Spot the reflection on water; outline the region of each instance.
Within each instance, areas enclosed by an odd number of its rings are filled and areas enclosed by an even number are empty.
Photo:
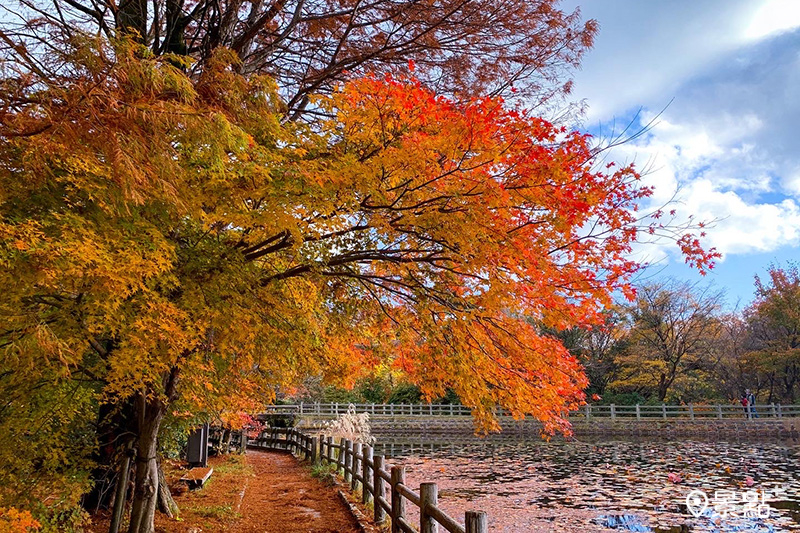
[[[636,531],[656,533],[711,532],[775,532],[800,531],[800,475],[797,470],[800,446],[796,441],[736,442],[629,440],[568,442],[555,439],[549,443],[538,440],[463,439],[459,443],[408,438],[404,441],[383,439],[378,436],[375,453],[390,456],[392,463],[406,465],[408,483],[413,487],[424,481],[436,481],[439,485],[440,507],[453,516],[462,517],[465,510],[485,510],[489,514],[491,532],[538,531]],[[732,510],[742,514],[744,493],[757,491],[760,497],[768,497],[769,517],[727,516],[723,517],[712,508],[717,490],[736,495]],[[707,493],[711,506],[698,517],[693,517],[686,508],[686,495],[694,489]]]

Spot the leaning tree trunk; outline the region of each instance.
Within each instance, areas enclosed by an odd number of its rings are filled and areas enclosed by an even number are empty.
[[[125,446],[120,461],[120,465],[115,488],[115,496],[111,522],[109,530],[109,533],[118,533],[123,520],[126,501],[127,501],[127,493],[129,478],[129,474],[133,450],[128,442]]]
[[[169,487],[166,482],[166,478],[160,461],[158,461],[158,491],[157,506],[158,510],[165,514],[170,518],[174,518],[178,513],[179,509],[170,492]]]

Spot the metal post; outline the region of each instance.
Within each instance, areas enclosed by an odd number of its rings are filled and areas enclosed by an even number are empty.
[[[380,475],[380,470],[384,469],[384,456],[380,455],[374,457],[373,464],[373,495],[374,499],[373,504],[374,511],[373,516],[375,523],[379,525],[385,521],[386,516],[385,511],[379,501],[379,497],[381,498],[385,497],[384,480]]]
[[[438,533],[438,524],[427,512],[428,506],[436,507],[438,503],[438,489],[436,483],[420,483],[420,533]]]
[[[466,533],[488,533],[488,522],[486,513],[481,511],[476,512],[472,511],[467,511],[465,515],[465,529]]]
[[[391,469],[391,516],[392,520],[391,527],[391,533],[400,533],[403,531],[400,526],[398,519],[404,517],[405,503],[402,496],[397,489],[397,486],[405,483],[405,468],[402,466],[393,466]]]

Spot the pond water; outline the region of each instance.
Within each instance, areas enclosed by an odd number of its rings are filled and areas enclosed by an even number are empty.
[[[800,531],[800,441],[721,441],[599,440],[552,441],[467,438],[443,442],[421,437],[383,438],[378,435],[375,453],[390,456],[389,463],[406,466],[407,484],[416,489],[420,482],[431,481],[438,483],[440,508],[462,521],[465,510],[486,510],[491,532],[611,532],[630,531],[660,533],[702,532],[707,533]],[[687,508],[687,497],[693,491],[703,491],[694,493]]]

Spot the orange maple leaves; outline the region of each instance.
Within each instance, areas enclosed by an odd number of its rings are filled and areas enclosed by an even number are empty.
[[[398,365],[422,383],[424,392],[433,397],[451,385],[490,428],[493,407],[504,404],[518,417],[531,412],[551,429],[561,428],[561,414],[582,401],[585,379],[579,366],[560,344],[540,332],[539,326],[565,328],[600,323],[602,309],[611,302],[616,290],[631,294],[630,278],[641,266],[630,258],[631,250],[645,224],[637,217],[638,204],[653,191],[639,185],[639,176],[632,166],[596,171],[589,135],[565,130],[524,111],[508,109],[500,98],[479,98],[460,104],[434,94],[415,80],[370,76],[350,82],[320,106],[336,117],[323,126],[333,155],[304,168],[309,180],[337,198],[334,214],[325,218],[325,231],[360,235],[358,240],[338,243],[335,257],[318,265],[330,277],[357,281],[369,290],[361,292],[363,306],[374,305],[374,313],[387,313],[395,325],[391,340]],[[701,269],[713,259],[689,234],[677,242],[686,256]]]

